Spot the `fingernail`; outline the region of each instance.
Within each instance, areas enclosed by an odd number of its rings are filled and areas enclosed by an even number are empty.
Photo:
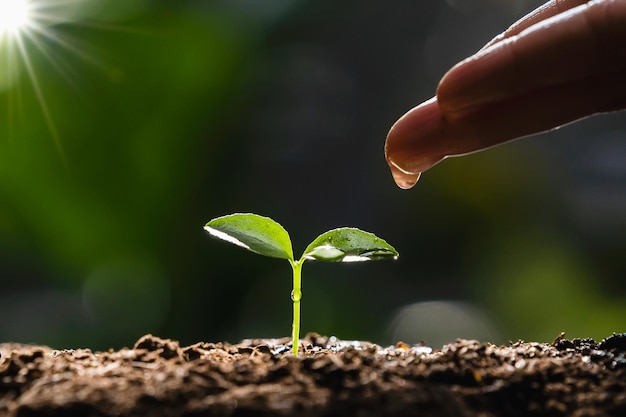
[[[421,173],[434,165],[443,159],[441,138],[446,133],[442,115],[435,97],[412,109],[398,120],[392,127],[388,134],[385,147],[385,155],[394,180],[399,187],[405,189],[413,187],[418,180]]]

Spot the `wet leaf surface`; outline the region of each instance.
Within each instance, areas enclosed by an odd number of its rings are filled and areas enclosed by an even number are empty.
[[[303,258],[320,261],[335,262],[353,262],[394,258],[398,256],[398,252],[384,240],[369,232],[366,232],[356,228],[350,228],[346,227],[330,230],[317,237],[304,251]]]

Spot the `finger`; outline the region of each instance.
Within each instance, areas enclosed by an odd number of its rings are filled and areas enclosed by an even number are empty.
[[[390,129],[385,144],[385,156],[395,182],[401,189],[408,189],[414,186],[418,180],[422,171],[435,164],[445,157],[444,151],[438,148],[441,143],[441,138],[445,133],[446,124],[435,97],[411,110],[399,119]]]
[[[497,36],[483,47],[482,49],[486,49],[494,44],[503,40],[519,34],[524,30],[540,22],[564,12],[577,6],[587,3],[590,0],[551,0],[523,17],[512,25],[504,32]]]
[[[525,79],[518,74],[517,79],[522,87],[516,87],[509,76],[508,84],[510,91],[498,97],[498,74],[490,74],[481,80],[488,86],[492,80],[497,87],[495,98],[489,96],[489,90],[476,89],[488,99],[472,107],[466,105],[468,111],[453,111],[465,97],[446,93],[446,85],[451,86],[448,92],[454,92],[454,87],[461,89],[469,84],[469,91],[474,86],[472,77],[480,76],[480,71],[471,72],[473,63],[471,59],[452,69],[440,84],[439,99],[432,99],[408,112],[390,130],[386,144],[386,156],[396,183],[402,188],[412,188],[421,173],[448,156],[468,153],[519,137],[543,131],[594,113],[626,108],[624,41],[626,37],[624,21],[624,2],[620,5],[613,1],[597,1],[589,3],[589,10],[581,11],[570,2],[562,1],[570,6],[566,19],[578,19],[573,25],[562,16],[549,17],[537,27],[521,31],[519,36],[510,31],[510,39],[503,43],[526,39],[525,49],[518,46],[507,46],[509,54],[519,48],[522,58],[533,58],[533,48],[539,48],[541,58],[536,63],[539,67],[537,77],[524,84]],[[517,57],[497,56],[503,52],[495,48],[487,53],[494,53],[487,62],[485,71],[510,71],[528,75],[528,70],[514,68]],[[561,42],[569,48],[569,61],[555,63],[540,45],[547,40],[554,53],[559,56]],[[594,43],[602,49],[595,66],[577,66],[595,53]],[[547,56],[549,77],[542,78],[542,60]],[[568,40],[568,26],[575,36],[577,30],[585,35]],[[576,70],[576,76],[570,76],[568,65],[557,66],[565,63]],[[590,44],[585,42],[587,37],[596,40]],[[533,32],[536,38],[524,38]],[[474,69],[484,70],[479,64]],[[554,71],[555,66],[563,71]]]
[[[394,124],[388,135],[386,143],[386,157],[395,181],[400,188],[411,188],[417,181],[420,174],[447,157],[461,155],[484,149],[513,139],[548,130],[597,112],[607,112],[626,108],[626,85],[623,81],[626,75],[625,71],[587,80],[582,87],[576,83],[556,86],[531,92],[514,100],[506,101],[486,106],[475,112],[457,119],[449,119],[442,110],[438,101],[434,98],[411,110]]]
[[[437,95],[442,110],[450,118],[458,117],[486,105],[504,101],[529,92],[562,84],[568,84],[608,72],[618,72],[626,68],[626,2],[621,0],[591,1],[570,9],[566,12],[549,18],[487,48],[457,65],[444,76],[439,85]]]

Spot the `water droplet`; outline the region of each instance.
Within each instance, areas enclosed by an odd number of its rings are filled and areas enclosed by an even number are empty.
[[[393,173],[393,178],[398,187],[405,189],[409,189],[413,187],[418,181],[420,177],[421,173],[415,174],[408,174],[398,170],[393,170],[392,175]]]
[[[295,293],[296,292],[292,290],[291,293],[291,300],[295,302],[296,301],[300,301],[302,297],[302,292],[296,295]]]

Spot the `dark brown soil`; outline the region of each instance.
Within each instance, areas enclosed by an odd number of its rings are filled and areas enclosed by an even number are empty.
[[[560,338],[550,344],[517,342],[505,347],[461,339],[436,351],[423,346],[399,345],[385,348],[366,342],[347,342],[312,334],[303,339],[300,357],[291,356],[289,340],[246,340],[239,344],[201,343],[181,348],[177,342],[148,335],[141,338],[132,349],[95,353],[87,349],[55,350],[43,346],[0,344],[0,416],[239,416],[518,416],[626,416],[626,335],[614,335],[598,343],[590,339],[567,340]]]

